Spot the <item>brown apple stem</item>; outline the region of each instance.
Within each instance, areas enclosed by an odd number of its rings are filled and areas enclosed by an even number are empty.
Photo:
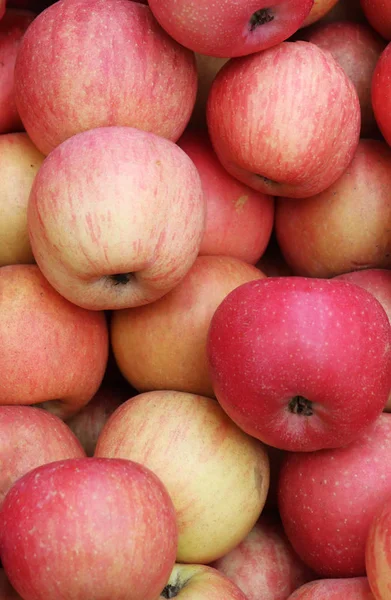
[[[313,410],[311,401],[302,396],[298,395],[293,397],[289,403],[288,407],[290,412],[300,415],[305,416],[309,416],[313,415]]]
[[[128,273],[121,273],[110,275],[108,277],[114,284],[115,285],[126,285],[133,278],[134,274],[130,272]]]
[[[164,589],[162,593],[161,592],[161,597],[166,599],[170,599],[174,598],[178,595],[181,588],[180,587],[176,585],[172,585],[168,584]]]
[[[251,17],[249,23],[249,28],[251,32],[260,26],[273,20],[274,16],[271,13],[270,9],[266,8],[263,8],[256,11]]]

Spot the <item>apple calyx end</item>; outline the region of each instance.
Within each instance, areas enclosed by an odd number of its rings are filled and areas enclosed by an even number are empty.
[[[274,20],[274,16],[271,14],[270,9],[266,8],[262,8],[253,13],[249,21],[249,29],[251,33],[260,26],[270,22]]]
[[[120,285],[124,285],[128,284],[130,280],[134,277],[134,274],[130,272],[126,273],[120,273],[107,276],[108,278],[115,286]]]
[[[161,598],[168,599],[168,600],[176,597],[179,593],[180,589],[181,589],[179,585],[174,585],[168,584],[164,589],[161,594]]]
[[[292,397],[288,405],[288,408],[291,413],[296,414],[302,416],[313,416],[313,411],[312,402],[304,397],[299,395]]]

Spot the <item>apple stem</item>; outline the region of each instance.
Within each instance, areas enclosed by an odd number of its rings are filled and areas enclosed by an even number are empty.
[[[302,396],[298,395],[292,398],[289,403],[288,407],[290,412],[300,415],[305,416],[309,416],[313,415],[312,402]]]
[[[129,272],[130,273],[121,273],[115,274],[108,276],[109,279],[114,282],[114,285],[125,285],[132,279],[133,275],[133,274]]]
[[[178,594],[180,590],[180,587],[176,585],[172,585],[168,584],[164,589],[161,595],[162,598],[169,599],[175,598]]]
[[[253,13],[250,19],[249,24],[249,28],[251,32],[255,30],[258,27],[273,20],[274,16],[270,13],[270,9],[266,8],[262,8]]]

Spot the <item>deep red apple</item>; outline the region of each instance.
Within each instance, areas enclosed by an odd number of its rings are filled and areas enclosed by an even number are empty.
[[[375,600],[366,577],[359,577],[355,578],[331,579],[317,580],[307,583],[294,592],[287,600]]]
[[[233,290],[221,303],[214,314],[210,325],[207,346],[212,384],[216,397],[227,414],[247,433],[272,446],[289,451],[308,451],[342,446],[354,440],[377,418],[384,408],[391,388],[391,329],[387,315],[379,302],[367,291],[345,281],[289,277],[275,277],[246,283]]]
[[[382,53],[377,63],[373,74],[371,95],[373,108],[376,120],[380,130],[388,144],[391,145],[391,88],[389,84],[389,76],[391,68],[391,42]]]

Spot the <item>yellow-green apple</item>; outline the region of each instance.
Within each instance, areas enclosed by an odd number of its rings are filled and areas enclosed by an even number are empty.
[[[370,525],[375,515],[391,493],[391,414],[383,413],[370,428],[355,441],[342,448],[325,450],[311,453],[287,453],[280,472],[279,489],[279,511],[285,531],[293,547],[305,563],[325,578],[365,576],[365,547]]]
[[[302,24],[312,8],[314,0],[272,0],[271,4],[263,0],[221,0],[217,5],[207,0],[149,0],[149,5],[157,20],[168,33],[181,44],[198,53],[219,57],[230,57],[246,55],[264,50],[281,42],[291,36]]]
[[[378,126],[387,143],[391,146],[391,90],[389,84],[389,75],[391,67],[391,44],[390,42],[380,56],[376,65],[372,79],[371,94],[373,109]]]
[[[14,70],[16,58],[22,37],[34,18],[36,14],[26,10],[7,9],[3,16],[1,15],[6,3],[0,0],[0,33],[0,134],[6,133],[23,131],[23,126],[15,104],[14,93]]]
[[[366,545],[366,550],[365,554],[366,562],[366,571],[370,586],[376,600],[389,600],[390,596],[391,582],[391,554],[390,550],[391,532],[391,494],[384,502],[378,512],[374,517],[369,529]]]
[[[352,162],[340,178],[326,190],[310,198],[301,199],[300,202],[292,202],[290,198],[278,199],[276,206],[275,231],[279,246],[286,260],[296,275],[325,278],[360,269],[391,267],[391,207],[388,191],[391,185],[391,150],[384,141],[379,140],[361,139]]]
[[[247,600],[246,597],[235,584],[215,569],[209,566],[197,564],[176,564],[173,569],[171,575],[167,584],[159,597],[159,600],[175,598],[180,600]]]
[[[226,554],[248,534],[261,514],[269,487],[269,465],[267,453],[263,445],[240,430],[226,415],[215,400],[191,394],[166,390],[143,393],[125,402],[112,415],[104,427],[98,439],[95,456],[130,459],[146,466],[158,476],[166,487],[173,501],[176,511],[179,535],[177,557],[178,562],[206,564]]]
[[[1,299],[0,314],[0,344],[2,348],[0,355],[0,405],[27,405],[40,404],[62,418],[67,418],[79,411],[96,393],[104,375],[108,351],[108,330],[103,312],[85,310],[67,301],[51,287],[36,265],[14,265],[0,267],[0,295]]]
[[[391,40],[391,7],[390,3],[383,0],[360,0],[361,7],[367,20],[373,29],[379,33],[385,40]]]
[[[1,460],[0,483],[0,506],[12,484],[23,475],[38,466],[58,460],[70,458],[80,458],[86,456],[78,439],[61,419],[45,410],[36,407],[26,406],[1,406],[0,408],[0,450]]]
[[[314,44],[301,41],[283,42],[269,49],[246,57],[231,59],[219,71],[211,87],[207,105],[207,120],[210,137],[218,157],[228,172],[251,187],[266,194],[296,198],[311,196],[329,187],[344,171],[352,159],[358,143],[361,123],[359,100],[354,85],[329,52],[324,51]]]
[[[355,86],[359,97],[361,113],[361,137],[370,137],[378,133],[371,100],[371,85],[373,73],[380,55],[386,46],[386,42],[367,24],[343,21],[323,24],[319,23],[314,27],[301,31],[301,39],[314,43],[324,50],[328,50],[342,67]]]
[[[375,600],[366,577],[353,577],[354,578],[320,579],[306,583],[286,599],[288,600]]]
[[[0,600],[23,600],[13,587],[11,585],[4,571],[4,569],[0,568]]]
[[[51,6],[37,16],[26,33],[20,46],[15,67],[15,100],[22,121],[33,142],[45,154],[76,133],[103,126],[129,126],[152,132],[175,141],[180,137],[189,121],[196,97],[197,75],[194,54],[173,40],[159,25],[147,6],[128,0],[64,0]]]
[[[391,270],[387,269],[365,269],[363,270],[351,272],[337,276],[336,279],[341,279],[358,285],[373,294],[382,305],[391,323]],[[384,410],[391,413],[391,392]]]
[[[125,600],[155,600],[166,584],[175,563],[177,532],[175,513],[170,497],[160,480],[146,468],[131,461],[116,459],[80,458],[56,461],[36,468],[23,476],[10,489],[0,509],[1,523],[0,538],[2,563],[10,582],[24,600],[56,600],[62,598],[103,600],[109,598]]]
[[[206,207],[199,174],[194,164],[184,151],[171,141],[151,133],[128,127],[102,127],[78,134],[62,143],[46,157],[34,181],[28,204],[28,228],[34,256],[39,267],[52,286],[67,299],[82,307],[93,310],[126,308],[145,304],[161,297],[177,285],[196,259],[204,231]]]
[[[302,27],[306,27],[318,21],[324,17],[336,4],[340,0],[314,0],[314,3],[308,15],[301,26]]]
[[[222,166],[214,152],[207,133],[199,130],[187,130],[177,143],[188,155],[197,167],[202,183],[206,204],[206,221],[205,230],[199,251],[199,255],[220,255],[233,256],[254,265],[262,255],[266,248],[272,231],[274,218],[274,197],[253,190],[230,175]]]
[[[29,239],[27,224],[27,209],[29,196],[34,179],[43,161],[44,157],[36,148],[25,133],[15,133],[11,134],[0,135],[0,171],[2,175],[0,191],[1,216],[0,223],[0,266],[15,264],[28,264],[34,261]]]
[[[222,300],[235,288],[245,282],[266,277],[259,269],[236,258],[225,256],[199,256],[181,282],[161,299],[147,305],[113,312],[111,319],[111,344],[117,364],[125,378],[138,390],[143,392],[161,389],[189,392],[213,397],[213,390],[209,375],[206,348],[207,333],[214,312]]]
[[[212,83],[219,69],[230,59],[221,57],[214,57],[198,53],[195,53],[197,72],[197,77],[198,81],[197,88],[197,93],[195,103],[189,124],[193,129],[207,129],[206,116],[206,110],[207,100]]]
[[[233,581],[244,593],[248,600],[286,600],[291,593],[305,583],[314,578],[314,574],[299,558],[293,550],[285,535],[281,524],[275,516],[267,514],[262,514],[256,525],[241,543],[223,557],[216,561],[211,565]]]
[[[247,433],[268,444],[283,450],[304,452],[343,446],[358,438],[377,418],[384,409],[391,387],[391,327],[386,313],[376,298],[364,289],[345,281],[298,277],[270,277],[242,284],[226,296],[213,315],[208,334],[207,348],[212,384],[217,399],[230,418]]]

